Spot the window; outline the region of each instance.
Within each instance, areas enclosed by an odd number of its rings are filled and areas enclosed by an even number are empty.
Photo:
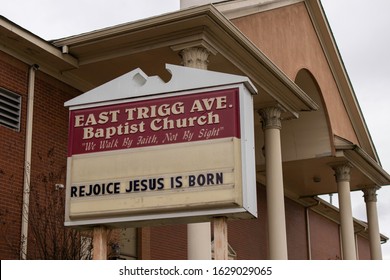
[[[0,125],[19,131],[20,127],[21,104],[21,96],[0,87]]]

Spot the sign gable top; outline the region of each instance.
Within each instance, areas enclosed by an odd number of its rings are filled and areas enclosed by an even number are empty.
[[[174,65],[170,64],[166,64],[166,68],[172,75],[171,79],[166,83],[158,76],[148,76],[139,68],[136,69],[110,81],[64,103],[65,107],[68,107],[98,103],[117,100],[133,98],[150,95],[154,95],[162,93],[168,93],[196,89],[243,83],[252,94],[257,94],[257,90],[250,80],[244,76],[235,75]]]

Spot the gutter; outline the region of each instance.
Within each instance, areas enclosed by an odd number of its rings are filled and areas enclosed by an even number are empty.
[[[380,187],[390,184],[390,176],[382,167],[379,162],[375,161],[369,154],[357,145],[349,145],[351,146],[340,147],[336,147],[336,157],[344,157],[361,172],[368,178],[376,185]]]
[[[29,219],[29,209],[31,173],[31,166],[32,144],[33,115],[34,98],[35,80],[35,73],[39,67],[38,65],[34,64],[29,68],[28,93],[26,127],[25,154],[24,178],[23,193],[23,199],[21,212],[22,212],[21,230],[20,253],[20,259],[25,260],[27,256],[28,227]]]

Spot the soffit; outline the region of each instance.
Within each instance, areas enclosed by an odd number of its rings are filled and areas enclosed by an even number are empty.
[[[337,157],[331,156],[332,155],[315,158],[283,162],[283,177],[285,193],[295,198],[309,197],[332,193],[337,193],[337,184],[332,166],[339,164],[343,164],[347,162],[352,166],[350,173],[350,187],[351,191],[355,191],[370,187],[386,185],[390,183],[390,176],[376,163],[369,156],[364,154],[356,145],[354,149],[343,150],[338,151]],[[257,175],[257,181],[265,185],[265,165],[257,165],[256,169]]]
[[[41,38],[18,26],[5,18],[0,16],[0,49],[6,52],[11,53],[15,56],[19,57],[21,60],[31,64],[37,64],[49,68],[53,68],[54,65],[61,70],[78,67],[78,61],[74,58],[68,55],[61,53],[58,49],[51,45]]]
[[[334,176],[334,172],[329,164],[344,163],[346,160],[342,158],[336,159],[332,156],[326,157],[284,162],[283,165],[283,171],[285,192],[296,198],[307,197],[332,193],[337,193],[337,184]],[[375,185],[373,182],[357,169],[352,169],[351,174],[351,191],[362,189],[363,186],[371,186]],[[265,180],[265,165],[261,165],[257,167],[258,180]]]

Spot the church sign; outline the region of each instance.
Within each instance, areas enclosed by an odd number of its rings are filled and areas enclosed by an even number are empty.
[[[255,188],[252,93],[256,92],[245,77],[168,65],[173,77],[169,83],[156,82],[155,77],[148,77],[138,69],[67,102],[70,110],[65,224],[71,226],[85,226],[99,224],[117,225],[162,224],[178,220],[185,222],[206,220],[218,214],[234,218],[250,218],[257,215]],[[197,77],[200,85],[204,79],[203,75],[213,76],[220,79],[206,79],[208,85],[198,88],[175,81],[174,76],[187,75]],[[226,84],[224,78],[231,81],[233,77],[233,84]],[[118,92],[113,92],[119,88],[127,88]],[[183,76],[175,78],[183,82]]]

